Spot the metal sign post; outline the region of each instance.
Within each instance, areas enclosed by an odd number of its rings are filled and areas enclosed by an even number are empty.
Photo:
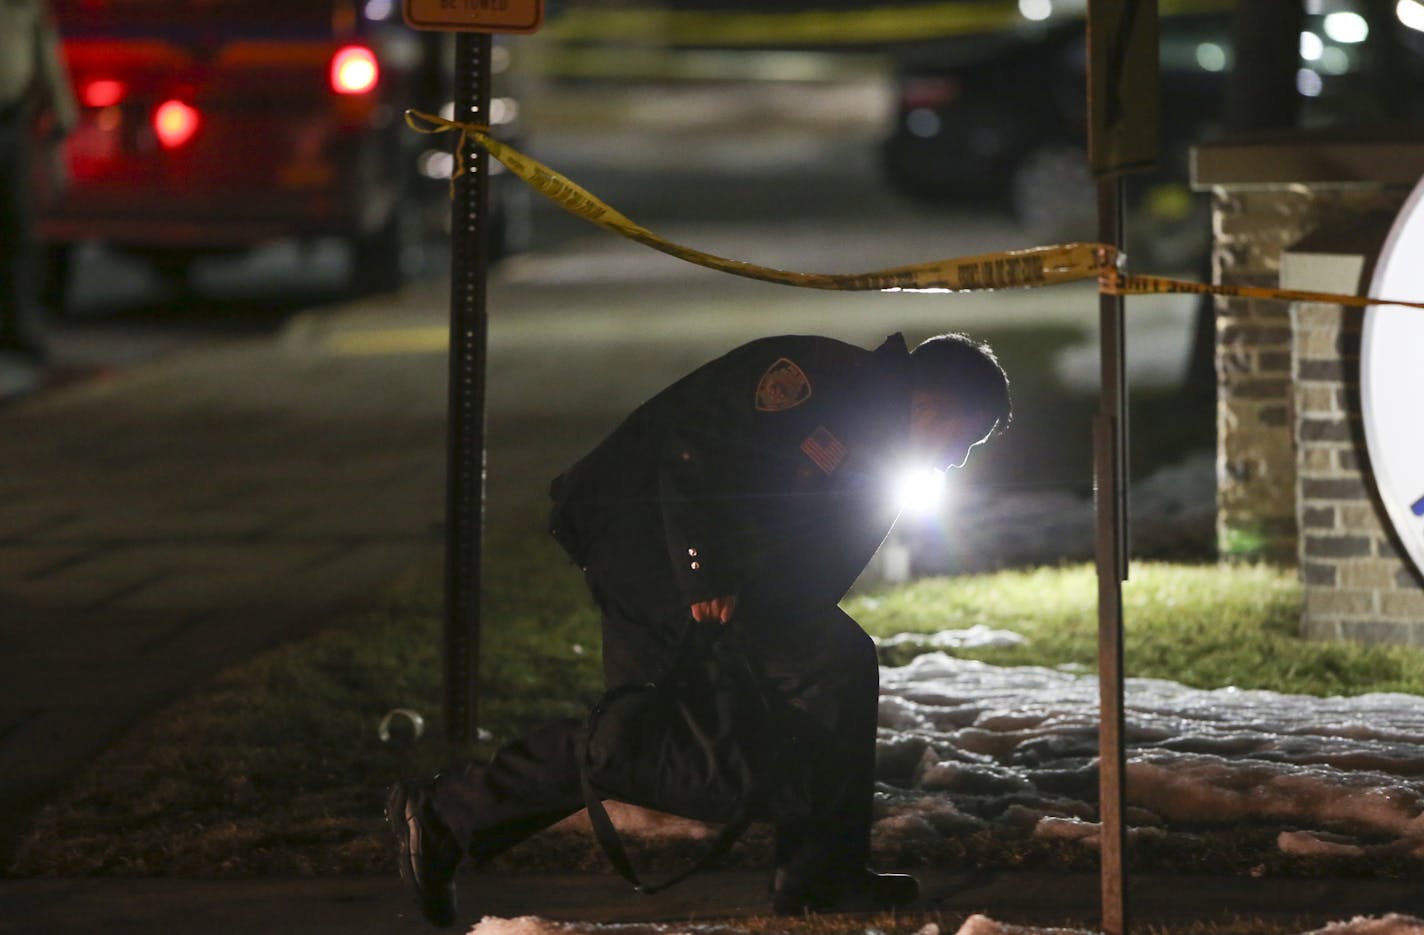
[[[460,158],[467,171],[454,180],[452,211],[450,334],[449,339],[443,715],[449,740],[470,742],[476,738],[482,586],[482,554],[485,498],[485,426],[488,317],[486,303],[489,243],[489,177],[487,152],[462,136],[454,145],[466,147]],[[457,30],[453,120],[474,123],[490,122],[492,32],[532,32],[542,23],[543,0],[404,0],[405,22],[417,29]]]
[[[444,661],[444,717],[450,741],[471,741],[476,733],[479,662],[480,608],[485,480],[485,395],[488,321],[486,303],[489,199],[487,153],[472,142],[464,142],[466,173],[456,179],[452,211],[452,249],[448,397]],[[456,35],[455,120],[485,122],[489,116],[491,37],[487,34],[463,33]]]
[[[1125,892],[1125,777],[1122,582],[1128,578],[1127,493],[1127,395],[1125,371],[1124,301],[1120,295],[1100,295],[1100,410],[1094,425],[1094,468],[1097,516],[1098,634],[1100,713],[1099,730],[1102,930],[1110,935],[1124,935],[1128,926]],[[1122,172],[1149,166],[1157,159],[1159,143],[1157,0],[1089,0],[1087,33],[1088,49],[1089,159],[1098,182],[1099,241],[1122,248]]]

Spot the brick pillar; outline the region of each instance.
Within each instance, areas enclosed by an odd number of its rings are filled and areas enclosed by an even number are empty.
[[[1222,553],[1298,563],[1306,594],[1302,633],[1317,637],[1424,644],[1424,582],[1397,549],[1370,473],[1360,413],[1359,358],[1362,312],[1331,305],[1229,300],[1217,304],[1218,436],[1218,538]],[[1407,194],[1424,174],[1424,127],[1389,126],[1286,131],[1240,135],[1193,149],[1193,183],[1214,193],[1214,278],[1219,282],[1345,292],[1358,290],[1383,236]]]
[[[1277,301],[1222,299],[1217,306],[1218,442],[1218,548],[1225,557],[1260,558],[1289,564],[1297,561],[1297,461],[1295,427],[1297,402],[1292,385],[1292,324],[1289,304]],[[1400,192],[1375,186],[1289,187],[1270,185],[1213,187],[1214,280],[1222,283],[1273,287],[1279,285],[1281,253],[1317,227],[1347,223],[1400,201]]]

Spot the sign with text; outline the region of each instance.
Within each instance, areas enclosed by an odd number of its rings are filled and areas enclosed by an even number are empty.
[[[404,0],[403,9],[405,22],[414,29],[502,33],[534,33],[542,23],[544,11],[544,0]]]

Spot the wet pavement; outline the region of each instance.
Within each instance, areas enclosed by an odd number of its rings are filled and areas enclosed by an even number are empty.
[[[344,610],[363,607],[375,590],[404,570],[440,554],[444,464],[443,379],[417,367],[383,367],[379,361],[340,357],[279,337],[236,337],[50,389],[0,407],[0,639],[0,685],[0,795],[8,833],[30,803],[83,763],[137,718],[226,666],[320,626]],[[436,301],[439,289],[382,303]]]

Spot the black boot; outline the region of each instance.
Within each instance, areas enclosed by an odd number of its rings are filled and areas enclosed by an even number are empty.
[[[914,877],[904,874],[879,874],[864,868],[856,868],[843,872],[826,874],[813,879],[806,879],[785,868],[778,868],[773,881],[772,900],[773,910],[780,915],[796,915],[812,912],[879,912],[901,907],[918,899],[919,887]]]
[[[400,875],[428,921],[437,926],[450,927],[456,924],[455,872],[463,856],[463,850],[448,827],[440,820],[430,802],[426,788],[416,783],[400,782],[391,787],[387,795],[386,818],[398,846],[398,863]]]

